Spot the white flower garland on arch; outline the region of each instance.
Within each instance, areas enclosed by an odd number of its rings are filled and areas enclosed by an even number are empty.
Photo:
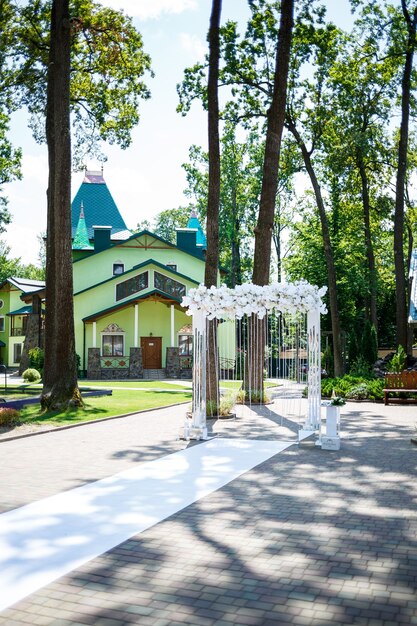
[[[182,300],[182,306],[187,307],[187,316],[200,312],[209,319],[240,319],[246,315],[256,314],[261,320],[266,314],[275,309],[282,312],[293,313],[299,312],[306,313],[313,310],[318,310],[322,313],[326,313],[326,307],[322,299],[327,290],[327,287],[318,288],[305,281],[299,281],[294,283],[275,283],[265,286],[260,286],[250,283],[239,285],[233,289],[226,286],[208,288],[202,285],[190,290]]]

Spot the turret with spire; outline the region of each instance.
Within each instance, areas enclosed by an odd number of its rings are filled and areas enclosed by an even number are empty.
[[[89,240],[87,228],[85,220],[83,201],[81,201],[79,218],[76,230],[73,241],[72,248],[74,250],[92,250],[94,249]]]

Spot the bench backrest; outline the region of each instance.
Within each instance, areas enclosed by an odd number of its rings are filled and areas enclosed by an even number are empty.
[[[402,372],[385,374],[384,383],[385,388],[392,389],[417,389],[417,371],[406,371]]]

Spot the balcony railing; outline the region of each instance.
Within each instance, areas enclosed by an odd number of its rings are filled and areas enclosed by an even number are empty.
[[[21,327],[19,328],[15,328],[12,328],[10,332],[10,336],[15,337],[20,336],[24,336],[25,334],[25,329]]]

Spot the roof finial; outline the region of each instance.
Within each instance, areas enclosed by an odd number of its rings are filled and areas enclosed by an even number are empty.
[[[83,201],[81,199],[80,214],[80,219],[84,219],[85,218],[84,211]]]
[[[196,211],[194,207],[192,207],[191,211],[190,218],[196,218],[198,217]]]

